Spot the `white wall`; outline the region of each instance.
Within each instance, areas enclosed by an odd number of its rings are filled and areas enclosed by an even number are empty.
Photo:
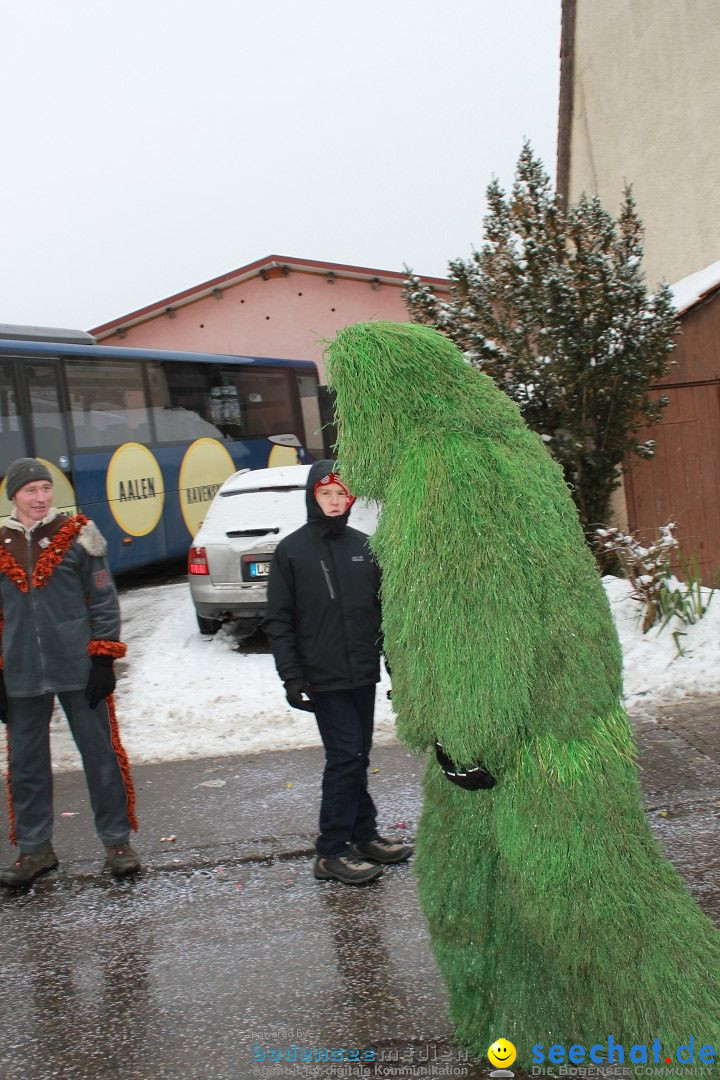
[[[616,214],[625,181],[632,183],[640,216],[645,224],[646,274],[650,289],[662,278],[672,283],[720,258],[720,3],[716,0],[577,0],[575,47],[574,111],[570,150],[569,199],[574,202],[582,191],[598,195],[607,209]]]

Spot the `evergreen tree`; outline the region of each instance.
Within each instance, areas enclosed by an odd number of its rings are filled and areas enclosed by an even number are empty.
[[[652,296],[647,293],[641,268],[643,252],[642,227],[629,186],[625,190],[620,214],[616,222],[595,197],[582,196],[577,204],[564,209],[541,162],[525,143],[510,196],[494,181],[489,185],[484,244],[468,258],[449,262],[451,301],[442,301],[409,269],[404,297],[414,320],[442,329],[461,349],[469,361],[492,377],[496,384],[517,402],[528,425],[540,434],[563,469],[587,534],[608,519],[610,497],[620,481],[620,469],[629,451],[649,458],[654,441],[638,442],[638,431],[645,423],[658,421],[668,398],[651,393],[652,383],[666,372],[677,329],[669,288],[662,284]]]

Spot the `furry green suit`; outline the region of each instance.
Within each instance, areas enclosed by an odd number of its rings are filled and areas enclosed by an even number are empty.
[[[432,754],[428,762],[416,860],[420,897],[439,965],[446,979],[457,1037],[479,1056],[501,1035],[516,1044],[519,1065],[529,1065],[532,1044],[592,1045],[612,1037],[626,1047],[660,1038],[669,1057],[689,1038],[720,1048],[720,934],[693,901],[673,866],[663,857],[645,819],[634,763],[635,746],[621,702],[621,652],[607,601],[560,468],[525,424],[516,405],[485,376],[466,364],[457,348],[436,331],[416,324],[368,323],[345,328],[327,350],[330,380],[337,394],[338,450],[344,477],[355,494],[381,502],[383,511],[372,544],[383,570],[384,627],[399,737],[412,749],[424,752],[438,738],[455,763],[482,763],[498,780],[492,790],[466,791],[447,780]]]

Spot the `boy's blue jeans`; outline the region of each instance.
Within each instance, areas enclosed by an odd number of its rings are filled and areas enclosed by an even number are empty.
[[[323,857],[334,858],[347,854],[350,841],[365,842],[377,836],[375,805],[368,792],[367,774],[372,740],[376,686],[371,684],[356,689],[314,692],[314,711],[325,750],[326,760],[322,783],[322,794],[318,837],[316,843],[317,854]]]

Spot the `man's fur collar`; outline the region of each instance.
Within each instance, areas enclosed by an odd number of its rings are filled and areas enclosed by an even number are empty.
[[[77,537],[77,542],[90,556],[100,557],[105,555],[107,551],[107,542],[93,521],[89,520],[86,525],[82,528]]]

